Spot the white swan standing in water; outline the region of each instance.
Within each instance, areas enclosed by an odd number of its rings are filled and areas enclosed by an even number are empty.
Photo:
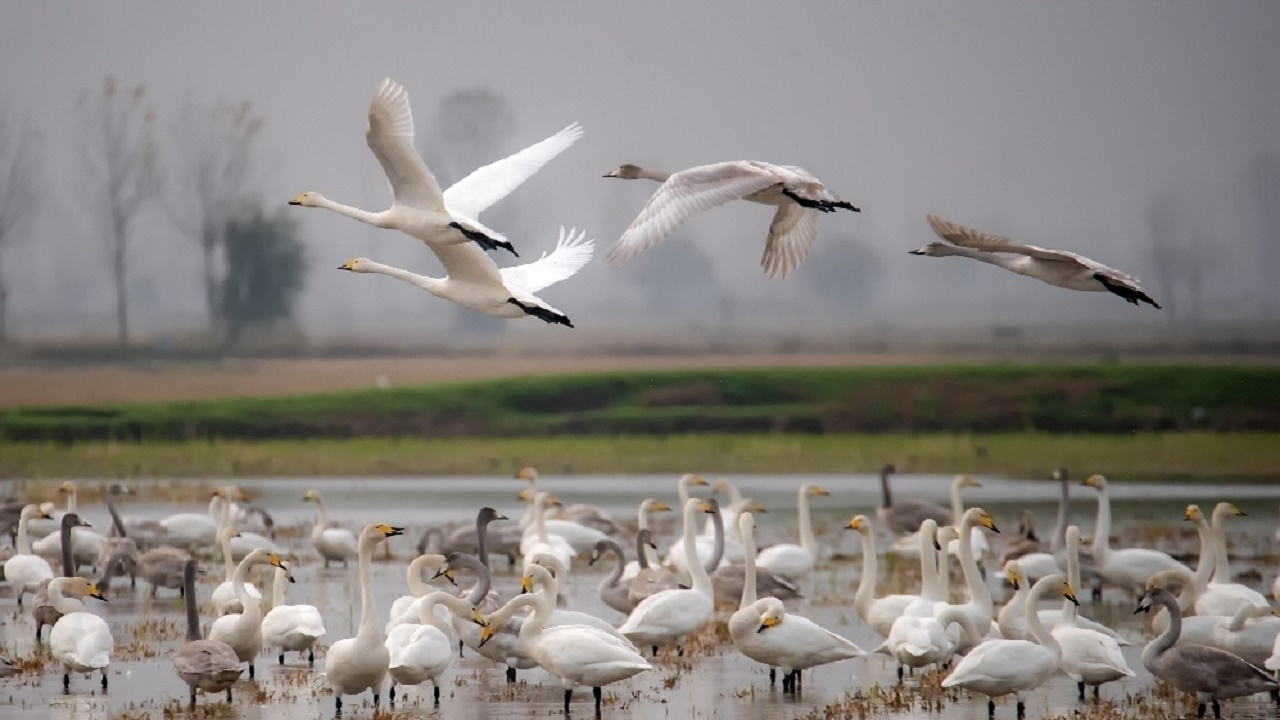
[[[831,494],[824,488],[815,484],[806,483],[798,490],[798,516],[800,545],[785,543],[773,545],[760,552],[756,560],[757,565],[793,582],[804,579],[812,572],[818,559],[819,549],[813,533],[809,500],[810,496],[827,496]]]
[[[815,177],[802,168],[755,161],[729,161],[690,168],[673,174],[654,172],[632,164],[623,164],[603,177],[627,179],[652,179],[662,184],[607,255],[611,264],[621,264],[660,242],[691,216],[739,199],[777,207],[769,232],[761,264],[766,275],[772,278],[785,278],[803,261],[815,241],[819,214],[842,209],[859,212],[859,208],[836,197]]]
[[[1098,697],[1101,684],[1135,676],[1124,659],[1118,640],[1100,630],[1112,631],[1100,625],[1101,630],[1084,626],[1084,619],[1078,617],[1077,603],[1065,600],[1058,621],[1052,628],[1051,633],[1061,646],[1062,656],[1060,665],[1063,671],[1077,683],[1079,700],[1085,700],[1085,685],[1092,685],[1094,697]],[[1079,528],[1073,525],[1066,529],[1068,569],[1068,584],[1076,588],[1080,582],[1080,569],[1078,560]],[[1043,620],[1044,613],[1028,605],[1025,609],[1026,613],[1036,612]]]
[[[584,240],[585,232],[567,231],[562,226],[556,248],[532,263],[500,269],[487,255],[473,248],[448,248],[436,252],[448,275],[444,278],[433,278],[362,258],[352,259],[337,268],[358,273],[382,274],[413,284],[435,296],[452,302],[465,308],[503,319],[520,319],[530,315],[549,323],[574,327],[567,316],[538,297],[537,292],[572,276],[590,261],[595,247],[592,240]]]
[[[1244,605],[1267,605],[1268,601],[1262,594],[1242,584],[1230,582],[1229,556],[1227,550],[1223,524],[1225,517],[1245,514],[1231,503],[1217,503],[1213,513],[1213,522],[1210,526],[1197,504],[1187,505],[1184,518],[1195,525],[1201,542],[1201,551],[1194,579],[1196,586],[1195,614],[1201,616],[1231,616]]]
[[[351,531],[344,528],[329,528],[325,504],[320,494],[314,490],[308,490],[302,500],[316,503],[318,515],[310,535],[313,545],[324,560],[324,567],[328,569],[330,562],[342,562],[345,569],[349,560],[358,555],[358,546],[356,538]]]
[[[361,595],[361,616],[356,637],[336,641],[327,651],[325,674],[326,682],[333,689],[336,709],[341,713],[343,695],[357,695],[367,690],[372,692],[375,709],[379,706],[381,691],[390,663],[390,654],[385,645],[385,638],[379,627],[370,567],[375,546],[392,537],[403,535],[404,529],[381,524],[370,524],[363,528],[358,541],[358,567]]]
[[[325,208],[380,228],[396,229],[421,240],[434,249],[462,244],[470,246],[472,241],[486,249],[504,248],[515,253],[510,243],[500,234],[480,224],[477,219],[481,212],[506,196],[583,135],[583,129],[575,123],[553,136],[504,159],[479,168],[443,192],[414,145],[414,123],[407,91],[399,84],[387,78],[381,82],[369,109],[366,139],[369,147],[382,167],[389,182],[393,200],[390,209],[375,213],[336,203],[315,192],[306,192],[290,201],[290,205]]]
[[[1098,507],[1093,546],[1093,554],[1099,572],[1105,582],[1114,586],[1141,592],[1147,580],[1157,572],[1170,569],[1182,570],[1191,575],[1190,569],[1165,553],[1144,548],[1111,549],[1109,538],[1111,530],[1111,509],[1107,481],[1102,475],[1091,475],[1082,484],[1098,491]]]
[[[107,669],[110,663],[110,654],[114,647],[114,641],[106,620],[86,611],[78,597],[92,597],[106,602],[106,598],[93,582],[78,577],[60,577],[51,581],[48,587],[49,598],[54,608],[63,615],[55,624],[49,636],[50,655],[64,666],[63,687],[69,689],[71,672],[88,674],[101,672],[101,686],[105,689],[108,685]]]
[[[1078,254],[1018,243],[1007,237],[985,233],[929,214],[926,218],[934,232],[946,242],[933,242],[909,253],[934,257],[961,256],[998,266],[1015,273],[1040,280],[1051,285],[1081,291],[1111,292],[1135,305],[1141,301],[1160,309],[1159,305],[1141,289],[1138,279]]]
[[[286,605],[284,599],[284,585],[294,580],[287,570],[277,567],[274,575],[272,608],[262,617],[261,627],[264,645],[279,649],[279,664],[284,665],[286,651],[307,652],[309,664],[314,664],[313,644],[327,632],[321,614],[315,606],[306,604]]]

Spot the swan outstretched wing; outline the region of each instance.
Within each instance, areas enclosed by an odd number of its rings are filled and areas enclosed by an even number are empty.
[[[479,168],[454,184],[444,192],[444,200],[450,211],[472,219],[478,218],[480,213],[505,197],[539,170],[547,163],[583,136],[585,130],[575,122],[554,135],[519,152]]]
[[[608,262],[619,265],[663,240],[682,222],[694,215],[765,189],[780,181],[775,174],[749,163],[731,161],[696,167],[673,174],[655,193],[607,255]]]
[[[586,231],[578,232],[574,228],[567,231],[561,226],[557,246],[549,253],[544,253],[542,257],[532,263],[501,269],[501,274],[506,287],[517,295],[531,295],[544,288],[559,282],[575,274],[590,261],[594,251],[594,240],[584,240]]]
[[[370,107],[366,132],[367,143],[383,168],[389,182],[395,203],[422,209],[444,211],[444,200],[438,184],[413,144],[414,124],[407,92],[402,86],[387,78],[382,81]]]
[[[503,277],[494,261],[476,244],[468,242],[463,244],[441,245],[432,244],[428,246],[434,252],[444,268],[449,279],[493,286],[502,286]]]
[[[1139,279],[1072,252],[1050,249],[1019,243],[1007,237],[987,233],[943,219],[930,213],[927,218],[931,227],[939,237],[957,246],[987,252],[1020,254],[1048,261],[1074,263],[1094,271],[1105,274],[1111,279],[1137,286]]]
[[[789,203],[778,207],[772,222],[761,263],[765,273],[771,278],[786,278],[804,259],[810,250],[816,238],[819,211]]]

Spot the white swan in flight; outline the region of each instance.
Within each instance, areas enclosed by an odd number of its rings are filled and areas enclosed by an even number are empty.
[[[504,236],[482,225],[477,219],[480,213],[506,196],[584,134],[583,128],[575,122],[556,134],[504,159],[479,168],[443,192],[414,145],[414,124],[407,91],[399,84],[387,78],[382,81],[370,106],[366,136],[368,145],[383,168],[390,184],[393,202],[389,209],[374,213],[334,202],[315,192],[306,192],[290,201],[290,205],[325,208],[377,227],[400,230],[433,246],[475,242],[487,250],[504,248],[518,255]]]
[[[737,199],[777,206],[761,261],[765,274],[772,278],[784,278],[802,262],[815,241],[819,214],[843,208],[858,213],[860,209],[830,193],[819,180],[800,167],[782,166],[756,161],[730,161],[690,168],[673,174],[654,172],[632,164],[624,164],[603,177],[627,179],[647,178],[663,183],[610,251],[606,259],[612,264],[621,264],[665,239],[679,225],[691,216]]]
[[[444,279],[428,277],[362,258],[356,258],[342,265],[338,269],[361,273],[377,273],[391,276],[413,284],[437,296],[472,310],[502,318],[515,319],[530,315],[551,323],[574,327],[567,316],[537,297],[535,293],[576,274],[591,258],[594,250],[594,240],[584,240],[585,233],[571,229],[567,232],[561,227],[559,240],[554,250],[531,263],[499,269],[491,258],[473,244],[432,247],[448,274]]]
[[[1138,279],[1078,254],[1018,243],[1007,237],[985,233],[929,214],[926,218],[934,232],[946,242],[933,242],[909,253],[934,257],[963,256],[998,266],[1015,273],[1037,279],[1055,286],[1082,291],[1109,291],[1137,306],[1140,300],[1160,310],[1159,305],[1141,289]]]

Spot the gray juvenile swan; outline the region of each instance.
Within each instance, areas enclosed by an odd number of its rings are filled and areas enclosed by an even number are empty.
[[[1162,586],[1149,591],[1135,612],[1148,612],[1154,604],[1163,606],[1170,615],[1170,624],[1164,633],[1147,644],[1142,653],[1143,665],[1154,675],[1180,691],[1195,695],[1199,704],[1197,717],[1204,717],[1207,702],[1211,702],[1215,718],[1221,718],[1219,700],[1242,697],[1276,689],[1277,683],[1266,672],[1231,653],[1217,648],[1200,645],[1175,646],[1181,631],[1182,620],[1181,611],[1173,594]]]
[[[231,688],[243,673],[244,669],[235,651],[226,643],[202,639],[200,627],[195,588],[195,580],[199,564],[194,558],[184,562],[182,573],[187,617],[187,642],[174,654],[173,663],[175,673],[189,686],[190,709],[195,710],[197,690],[212,693],[225,691],[228,704],[232,699]]]
[[[961,256],[998,266],[1015,273],[1036,279],[1051,285],[1079,291],[1111,292],[1135,305],[1142,301],[1160,310],[1161,306],[1142,290],[1138,279],[1078,254],[1018,243],[1007,237],[985,233],[929,214],[927,220],[934,232],[946,242],[931,242],[909,254],[934,257]]]
[[[650,171],[633,164],[624,164],[603,176],[624,179],[651,179],[662,183],[606,257],[611,264],[621,264],[662,241],[683,222],[694,215],[739,199],[777,207],[760,264],[769,278],[784,278],[802,262],[814,243],[820,214],[842,209],[860,213],[860,209],[830,193],[818,179],[800,167],[742,160],[716,163],[691,168],[672,174]]]

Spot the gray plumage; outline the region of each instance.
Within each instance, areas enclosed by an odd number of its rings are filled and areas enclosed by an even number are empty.
[[[447,555],[454,553],[471,553],[481,557],[481,561],[487,566],[488,562],[487,554],[489,550],[507,556],[509,561],[514,563],[514,558],[519,555],[519,546],[522,535],[521,529],[515,524],[501,525],[497,528],[490,528],[489,524],[495,520],[504,520],[508,519],[492,508],[486,507],[479,511],[476,524],[458,528],[447,534],[436,528],[427,530],[420,542],[418,548],[420,554],[424,554],[433,537],[439,541],[439,553]],[[483,525],[486,535],[486,547],[482,557],[480,547],[480,529]]]
[[[738,564],[719,567],[724,551],[724,527],[721,513],[717,512],[711,516],[714,535],[713,551],[707,567],[713,587],[716,602],[735,605],[739,603],[745,583],[745,564]],[[776,575],[767,568],[756,566],[756,589],[758,598],[773,597],[784,602],[804,598],[797,585]]]
[[[31,612],[36,624],[36,643],[40,644],[42,628],[46,625],[51,627],[62,617],[62,613],[55,609],[48,595],[49,579],[41,582],[34,596]],[[89,523],[82,520],[74,513],[65,513],[62,517],[60,523],[61,558],[62,562],[61,577],[71,577],[75,575],[75,566],[72,550],[71,534],[74,527],[88,527]]]
[[[630,584],[620,583],[621,578],[626,562],[623,550],[619,543],[611,539],[597,541],[589,564],[593,565],[607,553],[615,554],[616,561],[613,571],[598,585],[598,594],[605,603],[613,609],[625,614],[629,614],[636,604],[629,597]],[[642,548],[638,548],[638,552],[642,552]]]
[[[1180,691],[1196,695],[1200,704],[1199,713],[1203,717],[1205,703],[1211,700],[1216,718],[1220,716],[1219,700],[1237,698],[1277,689],[1277,683],[1263,670],[1227,651],[1203,645],[1175,646],[1181,632],[1182,624],[1181,612],[1173,595],[1167,588],[1159,587],[1148,592],[1137,611],[1149,611],[1152,605],[1162,605],[1170,615],[1170,623],[1164,633],[1147,644],[1142,653],[1143,664],[1149,672]]]
[[[241,662],[233,649],[224,642],[202,639],[196,600],[195,583],[198,562],[194,559],[188,559],[184,564],[182,573],[186,605],[188,628],[188,641],[174,654],[173,663],[175,672],[189,686],[190,708],[194,711],[198,689],[207,692],[227,692],[227,702],[231,702],[231,688],[244,670]]]
[[[190,555],[186,552],[172,547],[163,546],[149,550],[137,558],[137,573],[151,585],[150,596],[155,597],[158,588],[183,590],[183,568],[190,559]]]
[[[877,510],[878,517],[894,535],[909,535],[918,531],[922,523],[927,519],[933,519],[940,525],[953,524],[953,516],[950,508],[931,503],[919,502],[893,503],[889,482],[889,476],[897,471],[895,465],[887,464],[882,469],[880,475],[882,494],[882,504]]]
[[[674,574],[664,568],[649,566],[647,558],[643,552],[639,552],[637,559],[640,569],[632,579],[628,589],[628,597],[633,603],[638,604],[645,598],[663,591],[680,587],[678,580]],[[645,544],[654,547],[649,529],[640,529],[637,534],[637,549],[642,548]]]

